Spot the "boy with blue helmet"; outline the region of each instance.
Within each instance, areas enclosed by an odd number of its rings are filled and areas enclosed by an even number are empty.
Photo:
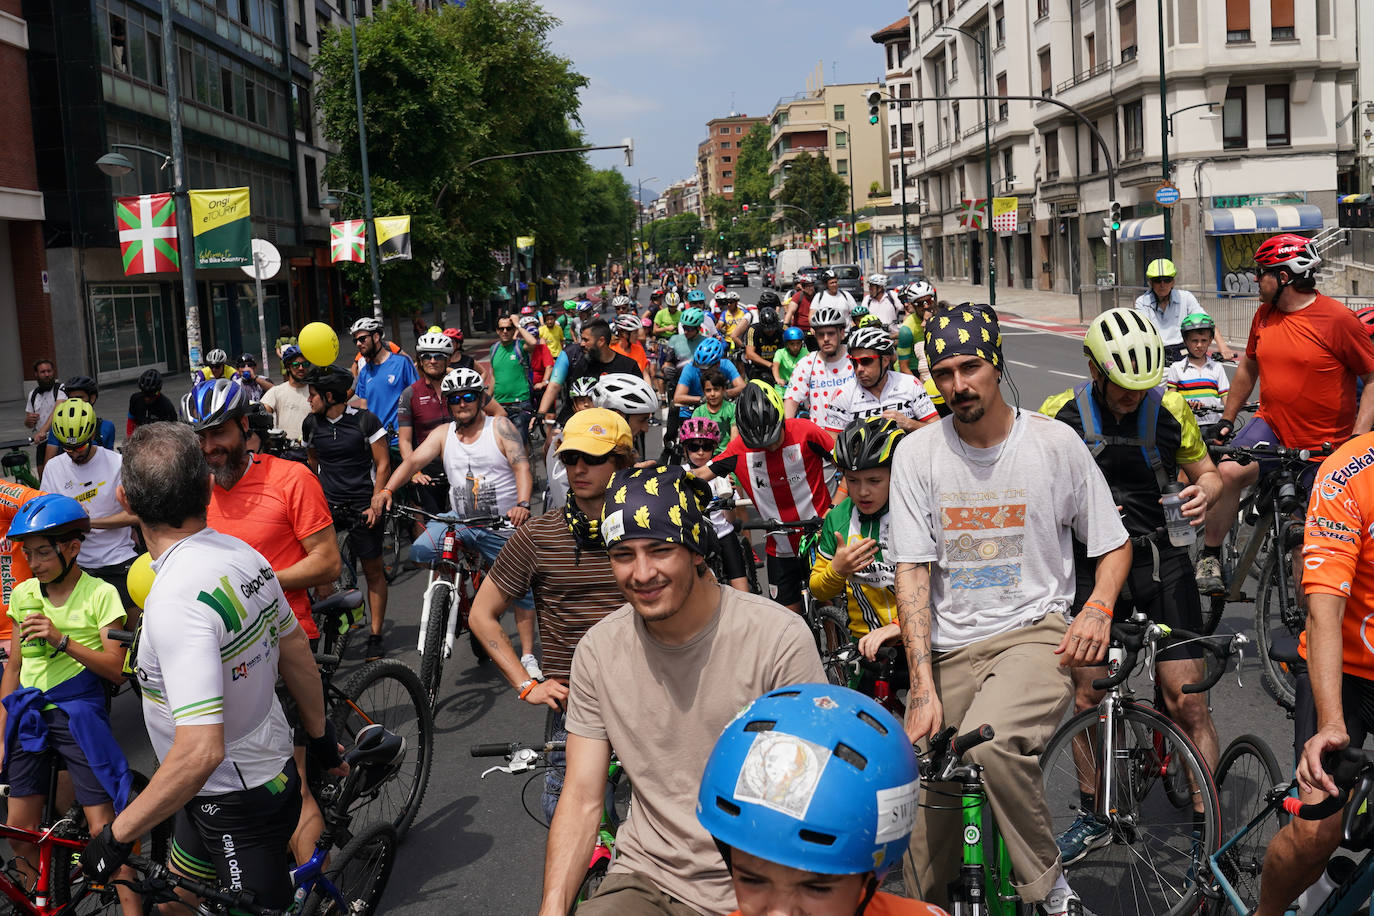
[[[726,726],[707,761],[698,795],[697,818],[715,841],[731,873],[740,916],[803,912],[811,916],[938,916],[945,912],[932,905],[877,892],[884,876],[902,855],[914,825],[919,785],[916,757],[897,720],[875,701],[845,687],[816,683],[782,687],[760,696]]]

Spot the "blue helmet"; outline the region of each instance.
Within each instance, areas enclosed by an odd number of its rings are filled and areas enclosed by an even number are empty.
[[[205,431],[245,415],[251,399],[245,388],[237,379],[221,379],[201,380],[183,397],[181,406],[182,418],[197,432]]]
[[[805,871],[834,875],[875,873],[879,880],[904,853],[915,822],[919,786],[917,760],[900,722],[874,700],[850,689],[827,684],[804,684],[779,688],[761,696],[729,723],[716,743],[703,772],[696,809],[699,822],[720,843],[777,864]]]
[[[801,328],[795,326],[786,328],[783,334],[783,338],[784,342],[796,340],[797,341],[804,341],[806,335]]]
[[[704,303],[706,299],[705,293],[701,290],[697,289],[690,289],[686,295],[686,301],[690,303]]]
[[[704,310],[694,307],[684,310],[681,314],[679,321],[683,327],[700,327],[704,323],[705,315]]]
[[[723,341],[715,338],[704,339],[696,348],[693,357],[693,364],[699,368],[705,369],[718,365],[726,350],[726,346]]]
[[[91,529],[90,519],[83,505],[73,498],[57,494],[43,494],[30,500],[17,512],[8,530],[8,538],[13,539],[38,535],[56,537],[75,532],[87,532]]]

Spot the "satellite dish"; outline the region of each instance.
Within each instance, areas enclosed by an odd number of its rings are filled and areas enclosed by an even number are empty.
[[[266,280],[274,278],[281,268],[282,258],[276,247],[270,242],[264,239],[252,238],[251,245],[253,264],[241,265],[241,269],[251,278]]]

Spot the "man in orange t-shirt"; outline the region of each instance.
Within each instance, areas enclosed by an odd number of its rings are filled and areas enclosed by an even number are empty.
[[[7,537],[10,524],[20,508],[42,492],[11,481],[0,481],[0,645],[8,644],[12,630],[12,623],[8,613],[10,596],[14,585],[33,576],[28,563],[18,545]]]

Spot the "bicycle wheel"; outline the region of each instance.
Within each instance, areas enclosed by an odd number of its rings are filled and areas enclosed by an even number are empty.
[[[399,840],[396,828],[391,823],[374,823],[355,835],[342,851],[332,856],[325,874],[335,886],[343,900],[342,904],[318,886],[311,893],[302,907],[302,916],[369,916],[376,911],[392,869]]]
[[[1233,836],[1269,805],[1269,792],[1284,785],[1283,775],[1272,751],[1263,740],[1252,735],[1244,735],[1231,742],[1221,756],[1216,774],[1221,820],[1225,838]],[[1276,806],[1270,810],[1270,815],[1221,856],[1219,863],[1224,875],[1250,910],[1258,906],[1261,872],[1265,851],[1280,827],[1288,821],[1288,815]]]
[[[1255,625],[1257,640],[1257,652],[1261,665],[1263,685],[1286,710],[1292,711],[1295,703],[1296,673],[1292,666],[1272,659],[1269,654],[1275,637],[1297,637],[1305,626],[1305,614],[1298,605],[1295,590],[1290,580],[1280,595],[1278,563],[1289,563],[1289,555],[1278,550],[1270,550],[1261,575],[1255,607]],[[1291,580],[1291,566],[1287,578]]]
[[[834,685],[848,686],[850,678],[850,666],[838,657],[839,650],[851,644],[848,616],[839,608],[832,605],[813,606],[812,612],[814,616],[813,629],[821,659],[828,681]]]
[[[444,644],[453,597],[453,586],[450,582],[436,582],[430,596],[429,608],[420,663],[419,678],[424,690],[431,711],[436,705],[442,678]]]
[[[121,907],[114,886],[94,886],[87,890],[87,881],[84,876],[72,874],[79,861],[77,853],[66,854],[60,848],[53,855],[51,885],[55,905],[61,905],[73,900],[79,900],[69,912],[83,916],[99,913],[120,913]],[[169,853],[173,822],[171,817],[153,828],[135,841],[131,854],[145,857],[157,862],[166,862]],[[71,839],[89,840],[89,832],[83,807],[73,804],[67,811],[63,819],[68,822],[57,829],[56,835]],[[137,770],[132,770],[133,781],[130,800],[146,789],[150,779]]]
[[[382,556],[384,575],[388,583],[393,582],[399,574],[401,567],[400,555],[402,535],[401,522],[396,514],[388,514],[383,523]]]
[[[393,823],[402,839],[415,817],[427,787],[432,761],[434,730],[432,712],[419,678],[410,667],[395,659],[379,659],[361,666],[340,688],[331,688],[328,701],[339,739],[346,747],[353,744],[359,731],[368,724],[379,723],[405,740],[406,752],[398,772],[368,794],[357,799],[349,809],[355,820]]]
[[[1053,834],[1061,837],[1084,813],[1093,816],[1106,831],[1101,845],[1068,867],[1069,879],[1087,911],[1098,913],[1143,913],[1181,916],[1196,907],[1203,888],[1198,877],[1207,874],[1207,858],[1217,847],[1220,828],[1215,786],[1198,750],[1176,724],[1147,706],[1126,702],[1116,718],[1112,766],[1114,798],[1100,797],[1104,736],[1097,707],[1073,716],[1054,734],[1041,760]],[[1192,784],[1201,787],[1202,812],[1196,823],[1192,807],[1177,808],[1167,795],[1154,736],[1163,736],[1163,750],[1178,761]],[[1094,811],[1085,811],[1081,798],[1085,788],[1098,795]]]

